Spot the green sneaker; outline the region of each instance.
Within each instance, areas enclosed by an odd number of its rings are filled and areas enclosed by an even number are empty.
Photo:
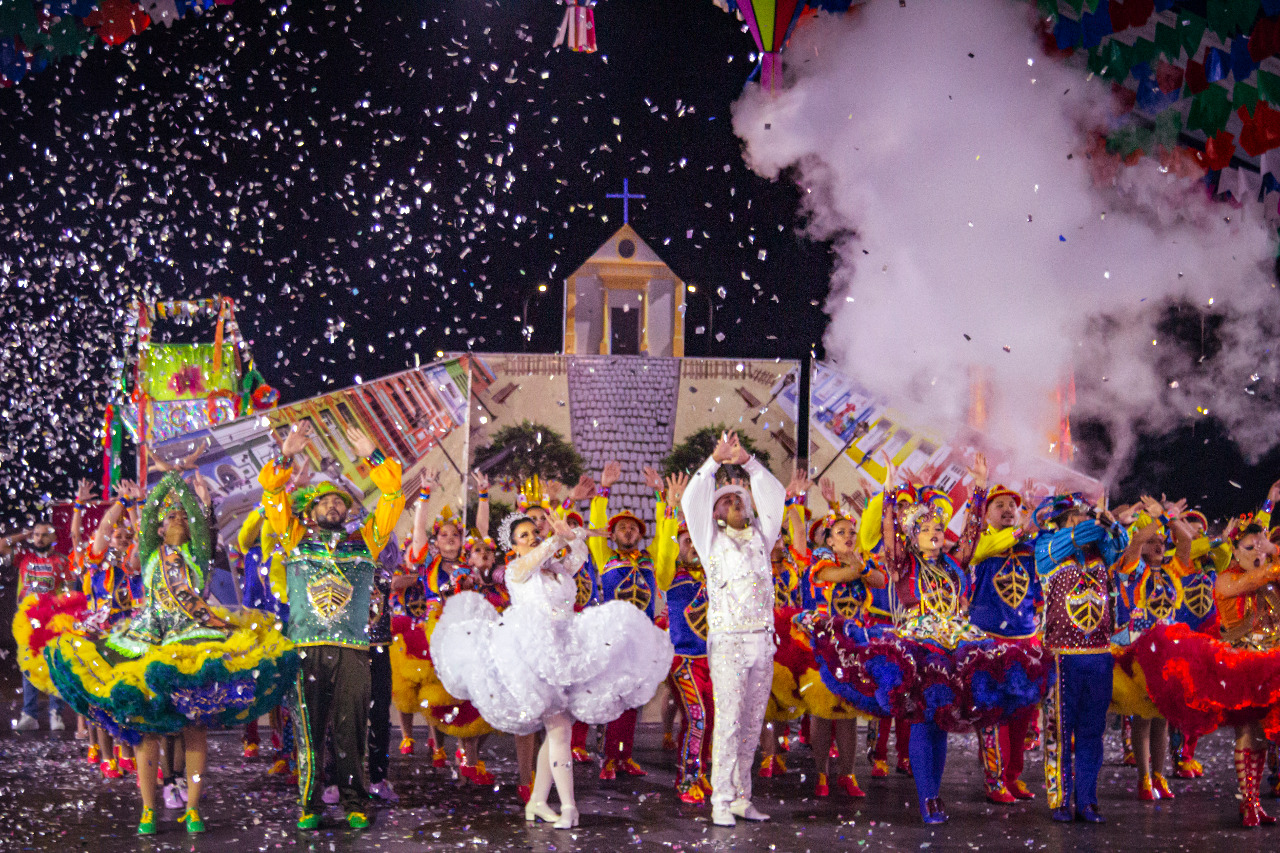
[[[188,834],[196,834],[205,832],[205,826],[198,812],[194,809],[187,809],[179,820],[185,823]]]
[[[142,835],[154,835],[156,831],[155,815],[153,809],[144,807],[137,829],[137,834]]]
[[[367,829],[370,825],[369,818],[364,813],[356,812],[352,812],[347,815],[347,819],[349,826],[353,829]]]
[[[298,828],[304,830],[315,830],[319,828],[321,819],[319,813],[313,813],[303,812],[297,823]]]

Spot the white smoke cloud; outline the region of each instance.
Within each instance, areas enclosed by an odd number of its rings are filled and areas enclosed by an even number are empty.
[[[784,54],[786,82],[773,94],[751,85],[734,107],[734,123],[749,165],[762,176],[794,179],[804,190],[808,235],[833,242],[837,255],[827,310],[832,318],[825,341],[828,357],[897,404],[942,423],[964,420],[973,368],[987,375],[994,389],[989,430],[1000,440],[1040,456],[1047,452],[1052,392],[1074,370],[1079,392],[1076,413],[1107,421],[1121,455],[1138,430],[1164,430],[1204,409],[1221,418],[1248,452],[1260,452],[1280,438],[1273,419],[1260,418],[1258,399],[1244,391],[1269,355],[1277,298],[1272,283],[1273,229],[1264,222],[1257,204],[1241,208],[1209,201],[1201,184],[1148,158],[1098,183],[1103,164],[1088,157],[1089,131],[1108,121],[1109,90],[1080,68],[1043,56],[1026,4],[1004,0],[938,0],[900,4],[875,0],[845,16],[817,16],[798,27]],[[1157,326],[1174,302],[1224,319],[1222,350],[1203,362],[1161,339]]]

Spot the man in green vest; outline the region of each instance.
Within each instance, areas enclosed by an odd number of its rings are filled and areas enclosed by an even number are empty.
[[[348,533],[345,521],[357,498],[327,480],[287,494],[293,457],[305,449],[310,435],[310,422],[303,419],[282,444],[281,457],[263,468],[258,478],[264,489],[262,504],[266,521],[278,541],[285,567],[289,613],[288,635],[303,656],[295,688],[300,807],[299,829],[318,829],[323,808],[321,773],[326,731],[331,731],[341,804],[351,828],[362,829],[369,825],[365,763],[370,684],[368,624],[378,556],[387,543],[404,506],[400,462],[384,457],[369,437],[356,428],[346,427],[347,440],[369,467],[368,476],[381,491],[378,504],[360,528]]]

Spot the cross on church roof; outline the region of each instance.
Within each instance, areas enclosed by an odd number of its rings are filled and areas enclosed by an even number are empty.
[[[629,180],[624,178],[623,192],[620,194],[606,194],[609,199],[620,198],[623,200],[623,221],[626,225],[629,220],[629,199],[644,199],[647,197],[642,194],[629,194]]]

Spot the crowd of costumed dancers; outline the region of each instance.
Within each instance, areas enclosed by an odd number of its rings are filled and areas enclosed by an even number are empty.
[[[896,740],[896,771],[913,775],[923,822],[937,825],[949,817],[941,786],[950,735],[976,733],[987,800],[1009,804],[1037,797],[1023,776],[1024,754],[1038,742],[1044,752],[1046,798],[1052,820],[1103,823],[1097,788],[1109,711],[1123,716],[1126,762],[1135,765],[1140,801],[1174,798],[1166,772],[1197,777],[1196,741],[1221,726],[1232,727],[1240,820],[1247,827],[1274,824],[1260,803],[1280,726],[1280,529],[1269,526],[1280,483],[1257,510],[1212,536],[1205,516],[1179,502],[1149,498],[1109,509],[1078,494],[1039,495],[988,482],[987,462],[977,455],[964,481],[970,495],[962,524],[943,490],[903,479],[891,464],[879,493],[838,497],[829,481],[816,484],[823,510],[810,506],[815,484],[798,472],[785,487],[728,432],[695,473],[643,473],[658,500],[654,525],[609,501],[619,464],[526,503],[490,528],[487,477],[473,474],[480,505],[472,529],[449,510],[431,520],[426,509],[436,477],[425,476],[405,543],[392,534],[405,508],[400,465],[354,427],[346,435],[380,493],[371,512],[338,483],[313,477],[302,460],[310,435],[305,421],[282,440],[279,456],[260,471],[262,498],[230,543],[221,543],[209,491],[198,471],[168,470],[149,492],[124,481],[90,537],[80,528],[91,494],[86,482],[75,497],[71,557],[62,556],[47,522],[0,540],[0,551],[16,571],[21,604],[13,626],[24,680],[19,731],[37,730],[39,694],[47,694],[50,728],[61,729],[68,704],[105,779],[135,776],[142,801],[137,832],[155,834],[162,807],[198,834],[209,728],[242,730],[246,758],[260,754],[259,717],[271,719],[272,773],[296,778],[300,829],[318,829],[326,805],[338,805],[352,829],[369,827],[373,806],[390,809],[398,798],[387,777],[394,705],[402,755],[416,755],[415,714],[429,724],[422,751],[436,767],[455,763],[459,780],[499,790],[479,751],[492,734],[512,734],[525,818],[568,829],[579,824],[573,765],[598,761],[601,780],[647,774],[632,754],[638,712],[668,682],[664,747],[675,754],[677,797],[692,806],[708,804],[715,825],[769,819],[752,803],[752,777],[785,774],[788,751],[812,750],[815,796],[865,797],[855,772],[860,722],[869,721],[864,747],[872,778],[889,774],[889,740]],[[229,593],[208,594],[227,570],[243,581]],[[592,727],[602,727],[598,758],[586,751]]]

